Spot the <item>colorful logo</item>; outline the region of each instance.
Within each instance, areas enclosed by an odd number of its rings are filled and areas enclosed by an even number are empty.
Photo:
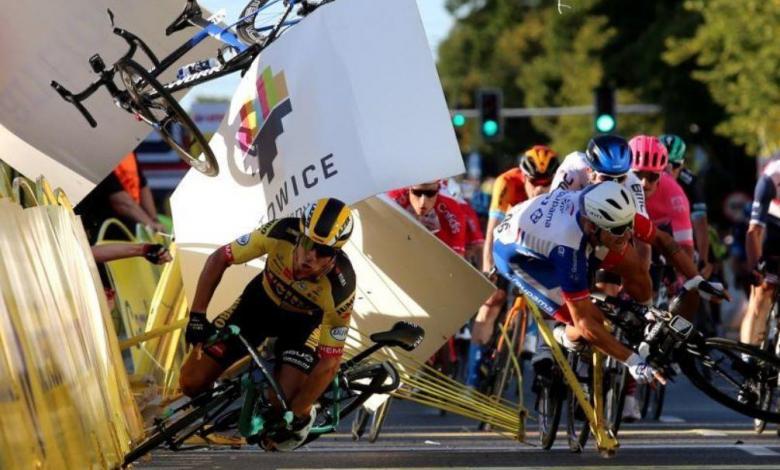
[[[274,179],[274,173],[272,164],[278,153],[276,142],[277,137],[283,132],[282,118],[289,114],[292,110],[291,104],[283,70],[274,76],[269,65],[265,68],[258,78],[256,84],[257,96],[244,103],[240,110],[241,124],[237,133],[236,138],[243,153],[244,165],[245,170],[250,170],[254,174],[259,174],[260,179],[266,176],[269,183]]]

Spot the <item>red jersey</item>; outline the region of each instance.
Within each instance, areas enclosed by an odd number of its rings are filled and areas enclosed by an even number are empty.
[[[470,244],[480,242],[471,232],[466,215],[458,201],[446,195],[439,193],[433,209],[426,215],[419,217],[415,214],[408,197],[408,188],[394,190],[389,192],[388,196],[401,206],[443,242],[461,256],[465,255],[466,247]],[[482,238],[480,229],[479,238]]]

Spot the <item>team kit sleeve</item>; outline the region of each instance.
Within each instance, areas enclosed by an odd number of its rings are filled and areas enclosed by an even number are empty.
[[[503,220],[509,207],[504,201],[508,190],[509,190],[505,176],[501,175],[495,181],[493,186],[490,206],[489,211],[489,217],[492,218],[497,219],[499,222]]]
[[[269,237],[268,234],[277,222],[275,220],[264,225],[259,229],[238,238],[222,248],[230,264],[242,264],[266,254],[271,250],[276,240]]]
[[[461,207],[465,215],[467,232],[467,246],[485,242],[484,241],[484,235],[477,215],[475,211],[468,203],[461,204]]]
[[[670,192],[671,196],[669,200],[671,206],[671,224],[674,240],[682,246],[694,246],[693,233],[690,214],[690,205],[687,197],[681,187],[675,183]]]
[[[766,223],[771,202],[777,195],[777,190],[772,180],[769,176],[763,175],[758,181],[755,187],[754,194],[754,199],[751,207],[750,224],[764,226]]]
[[[349,330],[350,319],[355,297],[354,291],[350,296],[334,308],[324,312],[323,317],[323,321],[320,328],[320,336],[317,350],[320,357],[339,357],[342,355],[345,343]]]
[[[550,252],[549,259],[553,262],[564,300],[569,301],[577,301],[589,298],[588,277],[588,269],[586,256],[586,252],[583,239],[583,244],[580,249],[576,250],[570,247],[564,246],[557,246]]]

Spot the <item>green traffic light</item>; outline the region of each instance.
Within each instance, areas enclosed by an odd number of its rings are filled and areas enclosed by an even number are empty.
[[[613,131],[615,129],[616,123],[615,118],[611,115],[607,114],[603,114],[598,116],[595,122],[596,129],[600,132],[605,133]]]
[[[494,137],[498,132],[498,123],[493,120],[487,120],[483,122],[482,127],[483,134],[488,137]]]
[[[454,114],[452,118],[453,125],[456,127],[460,127],[464,126],[466,122],[466,117],[462,114]]]

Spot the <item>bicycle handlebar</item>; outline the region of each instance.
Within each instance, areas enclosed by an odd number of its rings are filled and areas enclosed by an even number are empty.
[[[78,95],[74,95],[66,88],[57,82],[52,80],[50,84],[60,95],[64,100],[74,105],[84,117],[92,128],[97,127],[97,123],[85,107],[81,104],[81,100],[92,94],[100,85],[100,82],[96,82],[92,84],[83,92]],[[84,94],[86,95],[82,98],[79,97]],[[85,94],[88,90],[90,92]],[[94,89],[89,89],[94,87]]]

